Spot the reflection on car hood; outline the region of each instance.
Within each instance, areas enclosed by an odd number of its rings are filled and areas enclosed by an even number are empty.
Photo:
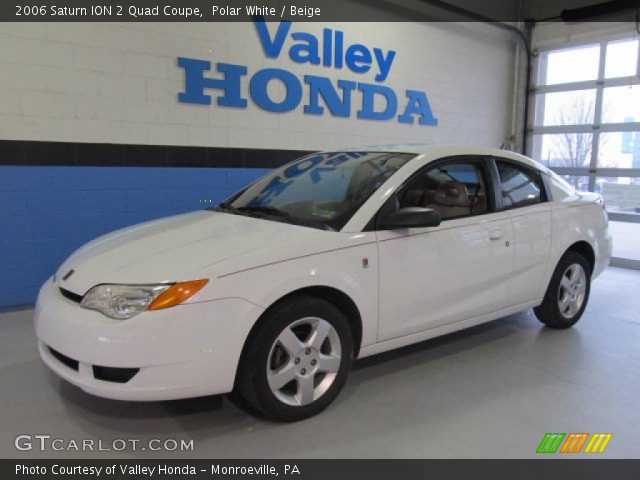
[[[171,282],[191,279],[190,273],[249,252],[293,240],[303,240],[318,230],[274,221],[210,211],[202,211],[175,216],[130,227],[103,236],[83,246],[69,257],[58,270],[56,275],[61,287],[82,295],[94,285],[101,283],[128,283],[137,284]],[[72,268],[74,272],[65,280],[61,280]]]

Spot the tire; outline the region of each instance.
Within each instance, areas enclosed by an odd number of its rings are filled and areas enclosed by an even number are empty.
[[[348,321],[344,314],[332,304],[324,300],[309,296],[298,296],[286,300],[267,311],[248,339],[240,362],[235,391],[243,398],[249,412],[257,411],[265,418],[278,421],[289,422],[302,420],[318,414],[333,402],[346,382],[353,360],[353,340]]]
[[[548,327],[558,329],[565,329],[574,325],[581,317],[587,305],[590,292],[591,270],[589,263],[583,255],[573,251],[567,251],[560,260],[554,272],[544,298],[542,304],[534,309],[535,316]]]

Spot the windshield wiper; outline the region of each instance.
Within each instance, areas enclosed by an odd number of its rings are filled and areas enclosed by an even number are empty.
[[[216,206],[207,208],[206,210],[213,211],[223,211],[236,212],[239,210],[238,209],[234,207],[229,203],[223,202]]]
[[[265,214],[279,217],[290,223],[301,225],[304,225],[331,231],[335,231],[332,227],[322,222],[309,219],[298,218],[293,216],[287,212],[272,206],[245,206],[237,208],[237,210],[243,212],[250,212],[263,213]]]
[[[292,218],[288,213],[271,206],[251,206],[233,207],[230,203],[222,202],[218,206],[209,208],[206,210],[217,211],[226,211],[238,214],[248,215],[252,213],[263,213],[278,216],[288,220]]]
[[[253,205],[238,207],[234,207],[226,203],[222,203],[218,206],[211,209],[217,211],[226,211],[243,215],[251,215],[252,213],[263,214],[278,217],[288,223],[310,226],[321,229],[331,231],[335,231],[331,226],[321,222],[309,219],[296,218],[287,212],[272,206],[267,206]]]
[[[247,206],[238,207],[236,210],[243,212],[256,213],[262,213],[277,216],[287,220],[293,223],[293,217],[289,213],[272,206],[266,206],[251,205]]]

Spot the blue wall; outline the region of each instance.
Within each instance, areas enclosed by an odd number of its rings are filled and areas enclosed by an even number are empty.
[[[39,288],[67,256],[84,243],[100,235],[126,226],[161,217],[195,210],[214,205],[271,169],[257,168],[213,168],[30,166],[0,166],[0,308],[34,303]]]

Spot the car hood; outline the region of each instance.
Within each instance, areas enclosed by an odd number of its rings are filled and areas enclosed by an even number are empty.
[[[303,240],[320,231],[315,229],[273,221],[212,211],[200,211],[145,223],[113,232],[90,242],[72,254],[57,271],[56,277],[61,287],[81,295],[94,286],[101,283],[123,283],[138,284],[172,282],[192,279],[193,274],[201,273],[205,268],[247,253],[287,242]]]

